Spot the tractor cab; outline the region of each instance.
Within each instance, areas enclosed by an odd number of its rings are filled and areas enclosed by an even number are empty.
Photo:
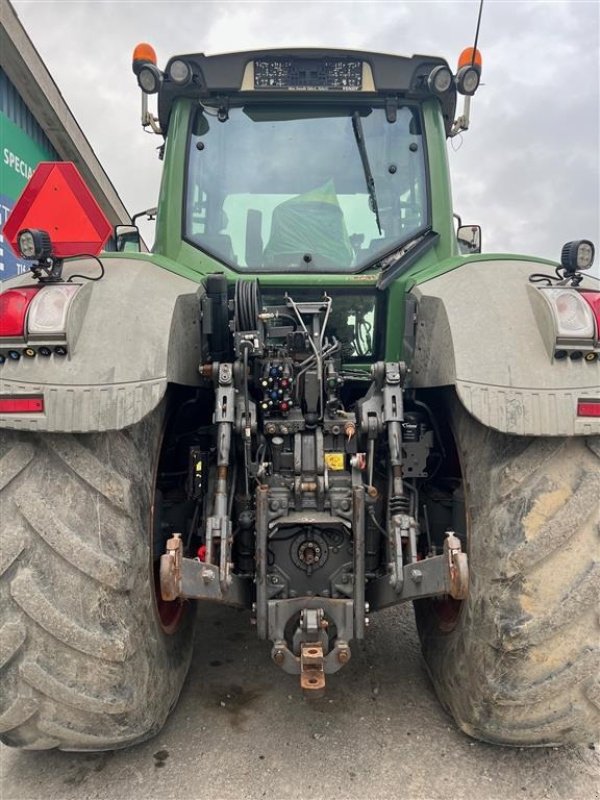
[[[143,92],[142,124],[167,138],[167,171],[180,185],[184,203],[178,208],[162,194],[158,218],[156,251],[198,264],[203,255],[234,273],[358,273],[379,268],[434,230],[441,234],[448,254],[456,251],[447,176],[432,168],[432,162],[444,157],[445,138],[453,133],[457,92],[475,92],[481,61],[465,67],[472,82],[453,76],[445,60],[427,56],[403,57],[353,51],[302,50],[261,51],[213,56],[194,54],[170,58],[164,71],[158,70],[154,54],[141,44],[134,53],[133,67]],[[158,94],[157,117],[148,111],[148,94]],[[181,242],[176,242],[168,231],[181,230]]]

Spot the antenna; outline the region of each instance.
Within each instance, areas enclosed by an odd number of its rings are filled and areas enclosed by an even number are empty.
[[[471,63],[472,67],[475,63],[475,56],[477,49],[478,40],[480,28],[482,13],[483,6],[484,0],[480,0],[479,10],[474,43],[473,47],[473,51]]]

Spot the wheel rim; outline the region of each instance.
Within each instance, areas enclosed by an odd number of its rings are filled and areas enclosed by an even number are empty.
[[[432,602],[432,610],[435,617],[438,630],[443,633],[449,633],[454,630],[458,622],[464,601],[455,599],[448,596],[440,599],[434,599]]]
[[[169,635],[175,633],[179,627],[183,618],[184,612],[184,602],[180,599],[173,601],[164,601],[160,592],[159,561],[154,563],[154,596],[156,609],[162,630]]]

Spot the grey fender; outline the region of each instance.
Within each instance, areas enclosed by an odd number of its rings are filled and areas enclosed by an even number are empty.
[[[600,432],[600,419],[576,417],[578,398],[598,398],[600,394],[600,362],[552,360],[534,313],[531,298],[532,287],[528,280],[530,273],[554,271],[546,264],[500,258],[496,261],[468,261],[461,267],[411,288],[414,300],[416,327],[414,334],[411,384],[416,388],[454,385],[459,398],[470,413],[486,426],[512,434],[542,436],[587,435]]]
[[[199,284],[155,265],[149,260],[123,258],[104,258],[105,276],[99,281],[82,281],[81,301],[69,316],[67,356],[22,358],[18,361],[7,360],[0,368],[0,392],[4,395],[44,395],[44,414],[2,414],[0,427],[39,431],[85,432],[121,429],[142,419],[161,401],[169,382],[196,386],[199,381],[198,365],[201,360],[198,303]],[[98,262],[87,259],[66,264],[63,277],[77,274],[98,275]],[[18,285],[34,283],[29,276],[23,276],[3,284],[3,290]]]

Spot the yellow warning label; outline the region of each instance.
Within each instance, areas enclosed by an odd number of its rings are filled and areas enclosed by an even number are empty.
[[[325,462],[329,470],[343,470],[345,466],[345,457],[344,453],[325,453]]]

